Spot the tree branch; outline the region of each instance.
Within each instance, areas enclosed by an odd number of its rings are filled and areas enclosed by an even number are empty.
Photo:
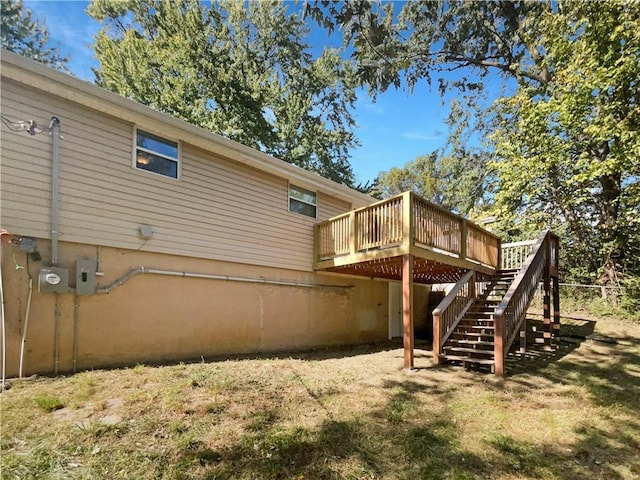
[[[543,57],[538,47],[527,41],[522,34],[522,23],[519,17],[513,1],[501,1],[500,4],[502,11],[508,23],[518,37],[529,53],[535,64],[540,67],[543,60]],[[535,76],[537,81],[543,84],[547,84],[552,80],[551,75],[547,67],[541,67],[541,71],[540,75]],[[531,74],[524,74],[522,75],[532,79]]]

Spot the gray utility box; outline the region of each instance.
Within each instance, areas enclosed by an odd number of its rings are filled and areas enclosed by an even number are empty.
[[[96,293],[97,289],[97,278],[96,274],[97,264],[96,260],[81,257],[77,259],[76,270],[76,295],[92,295]]]
[[[68,269],[56,267],[47,267],[40,270],[38,277],[38,288],[40,293],[67,293],[69,290],[69,274]]]

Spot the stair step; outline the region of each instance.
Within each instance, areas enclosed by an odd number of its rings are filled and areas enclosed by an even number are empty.
[[[493,355],[495,349],[486,345],[481,345],[477,348],[472,345],[466,344],[448,344],[442,348],[446,352],[454,352],[469,353],[471,357],[477,353],[482,357],[489,355]]]
[[[476,321],[469,321],[463,324],[464,320],[460,320],[462,321],[457,325],[462,328],[463,327],[470,328],[474,326],[483,327],[493,327],[493,323],[480,323]]]
[[[473,319],[489,321],[493,321],[494,313],[496,313],[492,311],[490,312],[467,311],[464,316],[463,318],[469,319]]]
[[[463,356],[451,355],[445,354],[440,357],[449,361],[455,361],[473,363],[484,365],[494,365],[494,359],[486,359],[470,358]]]
[[[463,347],[453,347],[445,346],[444,349],[446,351],[451,351],[455,353],[465,353],[477,355],[478,354],[486,356],[487,355],[494,356],[494,352],[493,349],[489,350],[476,349]],[[470,358],[475,358],[474,356]]]
[[[455,342],[458,345],[468,345],[485,346],[489,346],[494,347],[494,344],[495,345],[493,341],[475,340],[465,339],[450,339],[451,342]]]
[[[484,315],[491,316],[495,313],[495,309],[491,309],[484,311],[481,309],[477,309],[472,307],[466,312],[465,316],[477,316]]]
[[[462,325],[465,327],[470,328],[476,330],[480,329],[483,330],[494,330],[494,328],[493,326],[475,325]]]
[[[462,337],[464,339],[470,339],[474,337],[477,338],[488,338],[493,339],[495,334],[491,333],[467,332],[454,332],[450,335],[454,336],[458,336],[454,338]]]

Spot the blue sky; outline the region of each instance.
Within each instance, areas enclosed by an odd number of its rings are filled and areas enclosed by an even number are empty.
[[[442,103],[436,88],[432,91],[424,84],[420,84],[410,95],[403,91],[391,90],[379,95],[374,103],[363,90],[356,104],[355,116],[358,126],[355,132],[362,145],[351,152],[351,162],[358,182],[372,181],[380,171],[398,166],[443,146],[445,142],[447,128],[444,123],[448,110]],[[24,0],[24,4],[40,19],[45,19],[52,43],[59,46],[62,53],[70,55],[69,69],[77,76],[86,80],[93,81],[92,67],[98,67],[91,46],[93,36],[99,28],[99,24],[83,12],[88,2],[59,0],[39,1]],[[326,35],[314,32],[311,40],[320,42],[331,41]]]

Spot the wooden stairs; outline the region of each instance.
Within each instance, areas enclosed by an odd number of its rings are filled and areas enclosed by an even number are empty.
[[[494,340],[495,334],[494,315],[517,274],[517,270],[502,270],[492,276],[484,289],[473,302],[453,331],[443,347],[444,353],[441,358],[451,363],[461,365],[467,368],[471,367],[486,368],[493,370],[494,362],[495,344]]]
[[[434,334],[433,351],[435,363],[452,363],[467,368],[488,369],[500,377],[505,375],[505,360],[516,338],[520,338],[521,351],[526,350],[526,315],[529,304],[541,284],[543,295],[543,342],[546,349],[551,349],[553,339],[559,337],[558,238],[547,230],[536,240],[502,245],[500,267],[491,276],[470,270],[460,278],[433,312],[433,328]],[[551,315],[551,297],[553,297],[553,319]]]

